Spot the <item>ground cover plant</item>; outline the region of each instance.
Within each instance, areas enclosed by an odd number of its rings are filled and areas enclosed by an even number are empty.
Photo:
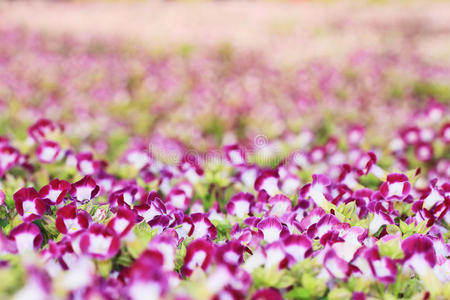
[[[0,292],[2,298],[29,299],[450,299],[449,223],[450,171],[449,65],[435,65],[419,57],[357,50],[342,66],[313,61],[292,70],[279,69],[255,54],[235,54],[231,48],[221,47],[198,54],[185,49],[165,55],[150,54],[117,41],[82,42],[72,37],[50,37],[15,28],[0,29]]]

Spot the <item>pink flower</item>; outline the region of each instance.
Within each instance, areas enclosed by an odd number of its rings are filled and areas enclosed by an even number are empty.
[[[8,171],[12,168],[19,163],[20,155],[19,151],[15,148],[11,146],[7,145],[3,145],[5,146],[0,146],[0,177],[1,177]]]
[[[28,251],[34,251],[38,250],[41,246],[43,239],[40,230],[38,226],[32,223],[22,223],[16,227],[11,230],[9,237],[11,240],[15,241],[16,247],[19,253],[25,253]]]
[[[447,144],[449,144],[450,142],[450,123],[445,123],[442,127],[440,131],[440,136],[443,142]]]
[[[117,236],[122,237],[128,234],[136,223],[136,217],[134,212],[127,207],[123,206],[125,207],[119,207],[119,208],[114,218],[110,220],[107,226],[107,227],[111,229],[115,232]]]
[[[364,133],[365,133],[364,127],[356,125],[353,125],[347,132],[347,140],[348,144],[354,146],[359,145],[362,141],[364,137]]]
[[[251,207],[254,201],[254,196],[252,195],[253,194],[240,192],[240,193],[233,195],[229,201],[226,206],[227,214],[236,216],[239,218],[243,218],[244,216],[249,214],[250,212]]]
[[[45,141],[41,143],[40,143],[36,149],[36,154],[40,162],[45,163],[53,163],[58,157],[60,153],[60,148],[59,144],[53,141]]]
[[[331,181],[329,177],[325,175],[319,174],[313,174],[312,176],[313,180],[312,183],[307,184],[301,188],[300,193],[300,200],[308,200],[308,198],[311,198],[317,206],[322,207],[325,203],[326,199],[327,187],[331,185]]]
[[[266,241],[269,243],[273,242],[279,239],[280,237],[281,232],[283,228],[278,218],[274,217],[268,217],[266,218],[265,218],[257,224],[257,228],[263,233],[264,239]]]
[[[137,213],[139,216],[143,218],[145,222],[149,222],[150,221],[157,216],[163,215],[167,213],[165,204],[164,204],[155,191],[151,191],[148,196],[147,199],[146,203],[138,206],[135,206],[134,209]]]
[[[5,203],[5,194],[0,188],[0,206],[3,206]]]
[[[63,126],[56,123],[50,120],[46,119],[41,119],[28,128],[28,133],[32,139],[38,143],[40,143],[46,140],[53,134],[59,133],[63,131],[64,130]]]
[[[81,209],[77,209],[75,202],[70,204],[65,206],[61,208],[59,208],[56,214],[56,219],[55,224],[58,231],[64,234],[75,234],[83,230],[88,228],[91,221],[91,217],[86,211]]]
[[[251,300],[282,300],[283,298],[281,294],[278,290],[270,288],[266,288],[268,289],[262,289],[255,292],[252,297]]]
[[[40,197],[49,204],[52,205],[57,205],[61,203],[71,188],[71,184],[67,181],[64,180],[54,179],[49,184],[42,187],[39,192]]]
[[[77,168],[80,173],[84,175],[92,175],[97,174],[100,172],[102,165],[101,167],[101,162],[97,160],[94,160],[93,155],[91,152],[86,152],[84,153],[80,153],[76,156],[77,164]]]
[[[269,196],[273,196],[279,192],[278,183],[279,175],[277,170],[266,170],[261,173],[257,178],[254,184],[255,191],[259,191],[264,190]]]
[[[386,198],[386,199],[403,200],[409,195],[411,189],[411,185],[408,180],[408,178],[405,174],[399,173],[392,173],[387,176],[387,180],[382,184],[379,190],[382,196]]]
[[[90,226],[90,228],[81,234],[80,241],[80,248],[83,253],[89,255],[94,258],[102,260],[108,259],[116,255],[119,250],[120,246],[120,241],[117,235],[109,228],[101,224],[95,223]]]
[[[188,207],[190,202],[190,198],[187,196],[185,191],[180,189],[172,189],[166,198],[166,203],[171,207],[174,209],[179,209],[185,211]]]
[[[206,237],[212,240],[216,238],[217,234],[217,230],[216,228],[209,219],[206,214],[198,213],[193,213],[192,215],[191,213],[192,223],[194,228],[192,234],[192,235],[195,239],[204,238]]]
[[[247,163],[246,158],[245,152],[239,145],[235,144],[233,145],[228,145],[224,147],[224,151],[227,159],[233,166],[242,166],[246,164]]]
[[[436,265],[437,259],[436,252],[433,246],[433,242],[429,237],[417,234],[413,234],[413,235],[407,238],[403,241],[401,246],[405,256],[403,260],[405,265],[413,269],[417,273],[421,276],[425,276],[427,271],[432,268]]]
[[[41,218],[45,211],[45,204],[38,194],[35,189],[30,187],[31,188],[23,188],[16,192],[13,196],[14,201],[16,209],[19,215],[21,215],[24,221],[29,222]]]
[[[186,255],[184,259],[184,264],[181,271],[184,276],[190,276],[196,268],[202,268],[205,272],[210,265],[214,256],[215,250],[215,245],[209,241],[205,239],[197,239],[192,242],[187,246]]]
[[[425,162],[429,161],[433,158],[434,154],[432,146],[428,143],[426,143],[422,142],[424,143],[419,143],[415,145],[414,153],[415,153],[416,158],[420,161]]]
[[[99,191],[99,187],[96,183],[94,179],[93,179],[89,176],[87,176],[72,184],[71,188],[69,192],[72,197],[75,198],[76,201],[80,202],[84,202],[88,201],[92,199],[97,195]]]

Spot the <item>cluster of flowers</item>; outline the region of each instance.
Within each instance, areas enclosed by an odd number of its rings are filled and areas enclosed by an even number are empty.
[[[420,170],[386,173],[377,163],[376,151],[365,152],[361,147],[362,128],[354,128],[347,136],[350,151],[338,150],[336,139],[330,139],[324,146],[311,148],[306,156],[290,156],[272,169],[252,164],[244,148],[236,144],[223,147],[226,160],[203,166],[193,155],[183,155],[176,165],[163,163],[145,148],[132,145],[121,161],[119,174],[137,174],[134,178],[108,173],[108,163],[96,159],[92,152],[77,152],[61,143],[64,127],[50,120],[42,119],[28,128],[28,153],[24,154],[5,138],[0,139],[0,171],[4,179],[0,190],[2,231],[0,237],[2,278],[10,277],[2,287],[2,294],[14,293],[17,299],[245,299],[295,299],[326,298],[330,299],[411,298],[449,298],[450,247],[448,243],[450,218],[450,186],[448,170],[431,169],[427,176],[420,176]],[[394,149],[395,165],[401,165],[405,145],[416,146],[439,137],[448,146],[448,123],[436,134],[432,131],[427,136],[419,127],[398,130],[403,146]],[[432,103],[433,110],[423,113],[435,117],[437,108],[443,117],[446,111]],[[37,191],[38,181],[43,183]]]
[[[450,66],[443,63],[436,65],[418,56],[410,56],[403,53],[379,53],[367,51],[356,52],[340,65],[321,61],[313,61],[288,69],[267,62],[261,54],[234,53],[232,48],[214,48],[203,51],[191,51],[188,46],[175,49],[173,53],[153,55],[129,44],[109,40],[82,42],[70,36],[50,37],[20,29],[0,28],[0,108],[11,113],[0,117],[1,124],[11,124],[17,132],[28,126],[38,118],[46,117],[64,123],[73,144],[93,147],[98,154],[108,154],[117,150],[111,148],[129,137],[155,135],[176,138],[191,148],[205,150],[235,143],[243,144],[251,143],[255,135],[262,134],[272,140],[279,139],[290,150],[300,147],[287,140],[288,136],[307,127],[314,132],[344,134],[353,123],[363,126],[371,137],[371,144],[387,144],[395,137],[392,128],[399,128],[408,118],[411,123],[415,122],[413,112],[421,107],[428,96],[449,98],[447,85],[450,80]],[[0,134],[4,135],[8,128],[0,128]],[[8,134],[18,134],[9,130]]]
[[[433,66],[416,57],[358,52],[340,69],[324,63],[312,63],[292,72],[275,68],[253,55],[235,55],[227,47],[198,55],[182,48],[181,53],[155,57],[115,42],[83,43],[69,37],[50,38],[16,29],[0,29],[0,228],[0,298],[31,299],[380,299],[450,299],[450,210],[450,124],[448,107],[439,101],[449,96],[438,80],[449,80],[450,68]]]

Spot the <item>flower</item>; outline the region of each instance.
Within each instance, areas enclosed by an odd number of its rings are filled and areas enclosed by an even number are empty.
[[[42,246],[43,238],[41,232],[38,226],[32,223],[22,223],[11,230],[9,238],[15,242],[17,251],[21,254],[26,253],[30,251],[37,250]]]
[[[80,237],[80,248],[83,254],[86,254],[94,258],[101,260],[105,260],[110,258],[116,255],[119,250],[120,246],[120,240],[113,230],[101,224],[95,223],[90,226],[88,230],[83,232]]]
[[[14,200],[16,209],[19,215],[21,215],[24,221],[29,222],[41,218],[45,211],[45,204],[43,200],[42,200],[37,192],[34,188],[22,188],[13,195]]]

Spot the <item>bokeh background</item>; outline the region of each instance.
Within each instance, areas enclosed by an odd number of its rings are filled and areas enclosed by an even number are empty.
[[[114,157],[130,139],[171,138],[202,151],[238,141],[245,144],[262,135],[283,149],[296,147],[300,144],[289,138],[309,129],[318,134],[318,141],[324,141],[331,135],[340,135],[352,124],[365,125],[371,146],[385,145],[396,133],[392,130],[410,122],[414,111],[424,107],[431,98],[447,106],[450,93],[450,4],[444,1],[136,1],[8,1],[0,3],[0,103],[2,111],[0,133],[18,135],[41,116],[64,122],[74,144],[94,149],[104,157]]]

